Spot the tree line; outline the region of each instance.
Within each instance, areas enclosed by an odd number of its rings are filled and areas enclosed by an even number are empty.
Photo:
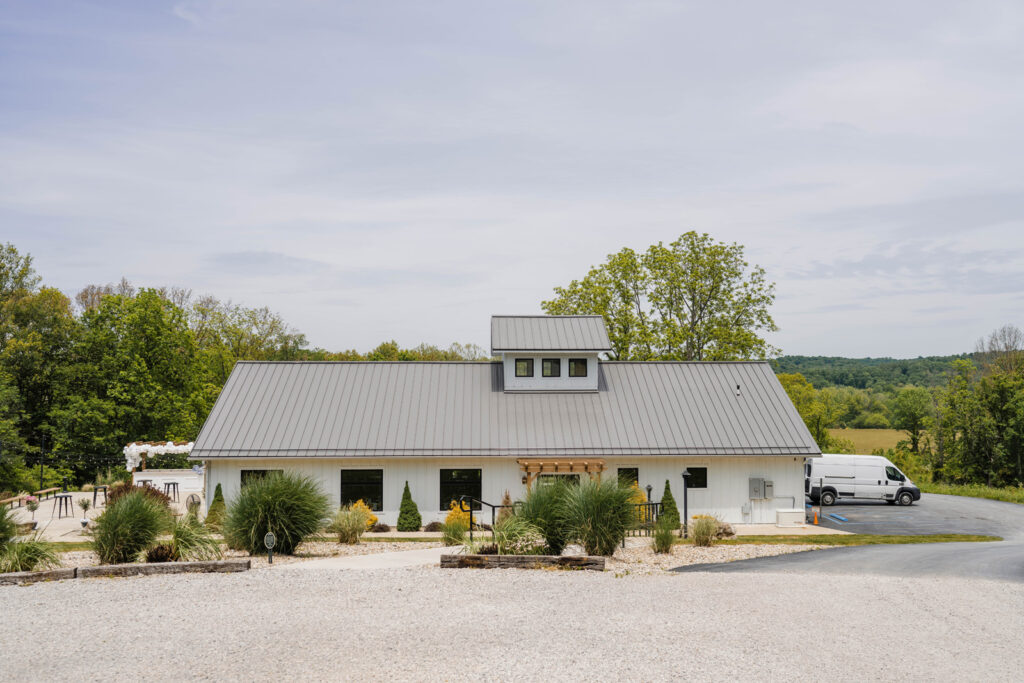
[[[310,348],[305,337],[268,308],[249,308],[179,288],[137,288],[125,279],[116,284],[87,285],[71,299],[57,289],[43,285],[29,254],[20,254],[13,244],[0,245],[0,492],[38,489],[42,462],[42,486],[57,485],[66,477],[77,484],[92,480],[100,469],[123,466],[122,449],[129,441],[194,440],[236,360],[475,360],[487,357],[482,348],[469,344],[441,348],[424,344],[408,350],[389,340],[367,353]]]

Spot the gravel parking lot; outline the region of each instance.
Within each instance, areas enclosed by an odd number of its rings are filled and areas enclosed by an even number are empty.
[[[623,678],[633,680],[835,677],[859,679],[1015,679],[1024,665],[1024,653],[1017,642],[1024,612],[1024,584],[960,579],[830,576],[827,580],[804,574],[682,574],[615,577],[614,573],[506,570],[444,570],[429,568],[369,571],[300,569],[294,566],[229,575],[185,575],[108,580],[83,580],[0,589],[0,671],[4,680],[86,680],[137,679],[504,680]]]

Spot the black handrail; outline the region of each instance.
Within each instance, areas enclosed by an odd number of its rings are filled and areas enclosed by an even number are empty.
[[[474,503],[491,508],[491,512],[492,522],[491,526],[492,530],[496,522],[496,516],[497,510],[508,508],[514,509],[517,505],[523,504],[519,501],[509,505],[500,504],[495,505],[474,497],[466,495],[461,495],[458,500],[460,511],[469,513],[469,529],[470,541],[472,544],[473,538],[473,523],[472,506]],[[469,509],[464,506],[465,501],[469,501]]]

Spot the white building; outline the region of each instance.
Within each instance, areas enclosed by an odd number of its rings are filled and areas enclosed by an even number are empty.
[[[506,491],[519,499],[538,476],[618,476],[653,488],[652,500],[659,501],[667,479],[681,508],[683,469],[689,470],[689,514],[709,513],[733,523],[776,523],[776,509],[802,509],[804,459],[821,453],[767,362],[611,362],[598,359],[611,347],[600,316],[496,316],[492,318],[492,362],[240,362],[235,367],[194,445],[191,458],[206,463],[208,494],[220,483],[229,502],[246,481],[268,470],[292,470],[314,477],[338,505],[362,498],[373,506],[382,521],[394,524],[406,481],[425,522],[443,519],[450,500],[466,494],[497,505]]]

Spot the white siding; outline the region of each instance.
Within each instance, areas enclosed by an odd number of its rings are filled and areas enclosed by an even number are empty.
[[[217,483],[221,484],[225,498],[229,501],[238,493],[242,469],[285,469],[311,476],[318,481],[335,506],[340,500],[340,469],[382,469],[384,473],[384,512],[377,513],[382,522],[396,523],[404,483],[408,481],[412,495],[420,510],[424,524],[444,518],[445,513],[439,510],[439,469],[478,468],[482,470],[482,500],[498,504],[507,489],[514,500],[526,494],[521,472],[514,458],[429,457],[425,458],[389,457],[384,458],[298,459],[247,459],[213,460],[208,463],[208,501]],[[715,457],[705,458],[658,457],[606,458],[606,476],[617,476],[618,467],[638,467],[640,486],[652,485],[652,500],[660,502],[666,479],[670,481],[673,494],[682,513],[683,498],[681,472],[684,467],[708,467],[708,488],[689,490],[689,514],[712,514],[729,523],[774,523],[776,508],[803,508],[803,457]],[[771,500],[749,501],[749,477],[761,477],[774,482],[775,497]],[[484,512],[484,521],[488,521],[489,513]]]
[[[526,353],[507,352],[503,356],[504,388],[508,391],[597,391],[599,380],[599,362],[596,354],[560,352]],[[534,377],[515,377],[515,363],[516,359],[534,359]],[[585,358],[587,362],[587,377],[569,377],[569,362],[570,358]],[[556,358],[560,360],[560,377],[543,377],[543,358]]]

